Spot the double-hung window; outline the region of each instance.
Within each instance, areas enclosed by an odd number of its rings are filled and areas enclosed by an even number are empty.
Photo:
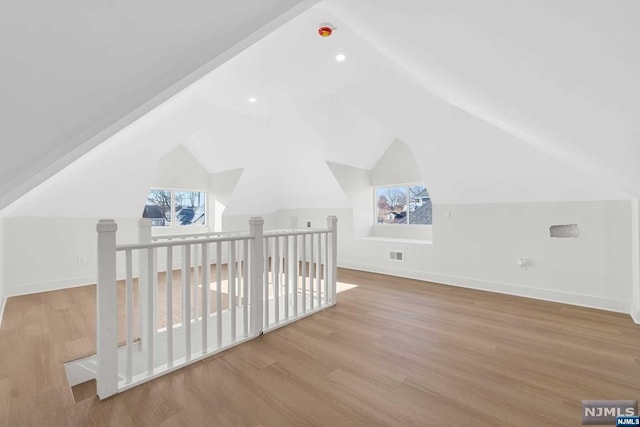
[[[375,206],[374,208],[376,224],[413,224],[428,225],[432,224],[432,206],[430,197],[426,188],[423,184],[402,184],[404,185],[380,186],[375,187]]]
[[[143,213],[143,218],[151,219],[152,225],[157,227],[176,226],[199,225],[206,225],[206,192],[202,191],[194,191],[163,189],[151,189],[148,194]]]

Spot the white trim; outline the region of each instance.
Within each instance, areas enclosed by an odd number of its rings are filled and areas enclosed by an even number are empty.
[[[6,304],[8,297],[3,297],[1,301],[0,302],[0,326],[1,328],[3,317],[4,312],[6,305]]]
[[[636,324],[640,324],[640,308],[636,306],[637,307],[633,307],[630,314],[632,318]]]
[[[396,276],[432,282],[439,284],[480,290],[530,298],[579,306],[629,314],[631,310],[630,302],[628,301],[595,296],[510,284],[450,275],[433,273],[423,271],[353,262],[345,261],[338,263],[340,267]],[[640,312],[635,316],[640,321]]]
[[[403,238],[390,237],[374,236],[367,236],[356,239],[360,240],[377,241],[384,242],[401,243],[406,244],[429,245],[433,244],[433,240],[426,240]]]
[[[27,284],[8,286],[8,296],[12,297],[52,291],[83,286],[96,285],[96,276],[84,276],[82,277],[76,277],[52,281],[31,283]]]

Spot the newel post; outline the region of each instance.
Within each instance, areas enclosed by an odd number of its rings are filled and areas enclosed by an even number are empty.
[[[328,269],[330,272],[329,276],[330,280],[330,304],[336,304],[337,300],[336,296],[337,290],[337,224],[338,218],[335,216],[327,216],[327,227],[331,232],[328,246],[329,252],[329,267]]]
[[[97,293],[96,297],[97,305],[97,394],[101,400],[117,393],[118,386],[117,359],[117,299],[116,276],[116,237],[117,225],[113,219],[100,219],[97,225],[98,241],[97,249],[98,253]]]
[[[250,225],[251,247],[249,268],[250,266],[251,306],[250,335],[257,336],[261,334],[263,330],[263,316],[264,284],[263,279],[264,271],[263,230],[264,220],[259,217],[253,217],[249,221]]]
[[[149,300],[149,294],[151,286],[148,265],[148,250],[138,250],[138,290],[139,312],[139,330],[141,342],[141,350],[146,351],[148,342],[148,338],[145,333],[149,330],[149,323],[151,318],[149,314],[150,307]],[[152,223],[150,219],[138,219],[138,243],[144,244],[152,242]]]

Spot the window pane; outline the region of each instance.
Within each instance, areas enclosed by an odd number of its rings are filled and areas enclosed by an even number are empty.
[[[147,197],[147,201],[143,213],[143,218],[149,218],[152,222],[152,226],[170,226],[171,206],[171,191],[157,190],[151,189]]]
[[[194,224],[205,225],[205,217],[206,195],[204,192],[175,191],[175,217],[176,225],[190,225]]]
[[[409,224],[432,224],[432,206],[430,197],[425,187],[420,185],[421,186],[411,186],[408,188],[409,194]]]
[[[377,223],[382,224],[407,224],[407,187],[397,186],[399,187],[389,187],[377,188],[376,193]]]

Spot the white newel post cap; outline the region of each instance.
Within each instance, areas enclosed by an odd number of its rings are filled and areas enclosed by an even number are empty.
[[[251,217],[249,221],[250,224],[253,225],[263,225],[264,223],[264,219],[261,217]]]
[[[116,232],[117,230],[117,225],[114,219],[100,219],[96,227],[97,232],[101,233],[102,232]]]

